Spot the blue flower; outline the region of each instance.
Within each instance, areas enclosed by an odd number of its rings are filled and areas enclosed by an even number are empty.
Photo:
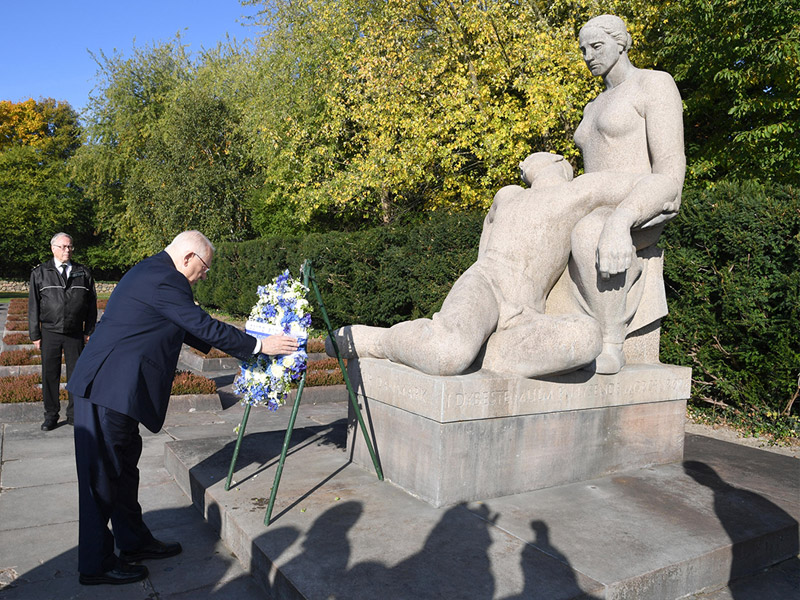
[[[279,327],[286,333],[297,337],[302,347],[296,352],[287,356],[269,357],[260,354],[256,357],[242,363],[240,371],[234,382],[234,393],[240,395],[242,403],[265,406],[270,410],[275,410],[285,403],[292,383],[298,381],[306,369],[307,355],[305,348],[308,330],[311,325],[310,306],[306,299],[307,288],[292,279],[287,269],[267,286],[258,286],[258,301],[250,313],[249,320]]]

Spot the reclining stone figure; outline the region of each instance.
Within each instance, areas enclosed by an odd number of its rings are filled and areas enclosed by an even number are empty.
[[[589,173],[573,179],[572,167],[559,155],[540,152],[531,155],[520,164],[523,181],[531,187],[507,186],[498,191],[484,222],[477,261],[462,274],[452,287],[441,308],[431,319],[418,319],[399,323],[389,328],[354,325],[342,327],[333,334],[344,358],[365,357],[389,359],[432,375],[458,375],[468,370],[486,345],[481,367],[488,370],[526,377],[569,372],[591,363],[602,351],[603,338],[600,326],[594,318],[582,314],[544,315],[547,295],[567,266],[573,229],[580,220],[599,207],[618,205],[623,199],[634,203],[636,194],[671,202],[679,192],[673,179],[659,174],[636,175],[607,172]],[[333,346],[330,339],[325,341],[327,354],[334,356]]]

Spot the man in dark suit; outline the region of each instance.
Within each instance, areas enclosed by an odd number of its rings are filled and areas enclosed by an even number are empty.
[[[164,543],[155,539],[143,520],[138,498],[139,475],[137,466],[142,450],[139,422],[154,433],[159,431],[165,419],[173,378],[183,342],[205,352],[213,346],[243,360],[258,352],[273,355],[293,352],[297,347],[296,339],[286,336],[273,336],[259,340],[211,317],[194,303],[191,286],[206,276],[213,258],[213,245],[198,231],[180,233],[165,250],[137,264],[122,278],[110,298],[103,316],[79,360],[67,387],[75,394],[75,447],[79,489],[79,580],[83,585],[132,583],[147,578],[146,566],[131,564],[146,559],[166,558],[182,552],[179,542]],[[119,557],[114,552],[115,542],[120,551]],[[107,528],[110,519],[113,533]]]
[[[28,304],[29,336],[35,347],[41,351],[42,381],[44,419],[41,430],[50,431],[57,426],[60,409],[59,390],[61,373],[62,351],[66,365],[66,373],[69,378],[84,346],[95,327],[97,316],[95,284],[91,273],[88,268],[71,260],[74,247],[72,237],[60,231],[50,241],[53,258],[37,266],[31,273]],[[70,392],[66,415],[68,424],[73,424],[74,397]]]

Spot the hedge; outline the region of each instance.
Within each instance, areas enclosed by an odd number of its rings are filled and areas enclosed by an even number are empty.
[[[24,375],[0,377],[0,403],[42,402],[42,398],[41,379],[41,374]],[[178,370],[174,379],[171,394],[175,395],[190,394],[212,394],[216,392],[216,383],[212,380],[202,376]],[[59,397],[61,401],[65,401],[69,398],[66,388],[59,388]]]
[[[797,391],[800,372],[800,196],[797,188],[765,186],[752,183],[724,183],[708,190],[688,190],[683,197],[683,205],[678,216],[665,230],[660,244],[665,247],[665,279],[670,314],[663,322],[661,342],[661,361],[693,367],[692,398],[697,408],[714,412],[742,424],[752,433],[774,433],[782,437],[797,436],[798,406],[789,409]]]
[[[354,323],[388,326],[410,318],[430,316],[438,309],[454,281],[476,258],[483,218],[479,213],[453,216],[441,215],[423,225],[379,228],[351,233],[334,232],[297,237],[270,238],[239,243],[220,243],[208,280],[196,286],[195,297],[201,304],[240,316],[248,314],[256,299],[256,287],[267,283],[287,267],[295,277],[300,277],[300,268],[304,260],[311,259],[325,306],[334,327]],[[314,326],[324,328],[318,317]]]

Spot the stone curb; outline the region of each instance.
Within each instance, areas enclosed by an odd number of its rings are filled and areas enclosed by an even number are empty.
[[[191,394],[171,396],[168,411],[168,415],[182,412],[207,412],[221,409],[221,403],[218,392],[213,394]],[[41,402],[27,402],[23,403],[0,403],[0,422],[7,423],[34,422],[43,418],[43,406]],[[62,416],[66,414],[67,402],[61,402],[61,412]]]
[[[22,365],[0,366],[0,377],[18,376],[20,375],[41,374],[41,364],[37,365]],[[66,374],[66,367],[62,362],[61,371],[61,375],[63,378]]]
[[[236,371],[240,368],[241,360],[232,357],[216,358],[206,358],[198,354],[184,346],[179,359],[187,366],[194,370],[201,372]],[[308,361],[317,361],[329,358],[326,353],[312,353],[308,355]]]

